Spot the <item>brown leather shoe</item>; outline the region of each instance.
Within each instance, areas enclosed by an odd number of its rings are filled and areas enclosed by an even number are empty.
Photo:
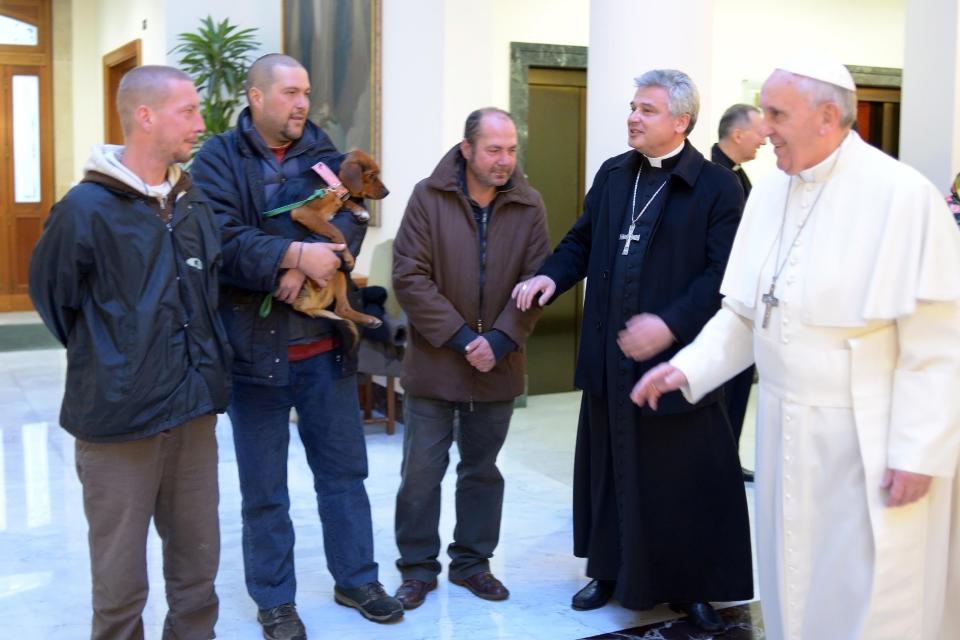
[[[434,590],[437,586],[437,581],[435,580],[429,583],[419,580],[413,579],[403,580],[401,585],[396,592],[395,597],[403,606],[404,610],[410,610],[419,607],[424,601],[428,592]]]
[[[509,592],[505,586],[490,572],[483,572],[469,577],[463,580],[451,579],[453,584],[467,588],[475,595],[483,599],[494,601],[506,600],[509,596]]]

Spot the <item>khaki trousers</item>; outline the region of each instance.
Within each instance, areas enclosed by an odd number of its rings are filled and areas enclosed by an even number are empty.
[[[106,443],[76,442],[76,467],[83,490],[84,508],[88,523],[92,584],[93,617],[91,638],[95,640],[143,640],[144,634],[141,614],[148,596],[146,542],[151,518],[161,539],[168,609],[162,637],[166,640],[206,640],[214,637],[214,628],[218,615],[218,600],[214,587],[220,548],[218,512],[217,447],[215,432],[216,416],[203,416],[151,437],[128,442]]]

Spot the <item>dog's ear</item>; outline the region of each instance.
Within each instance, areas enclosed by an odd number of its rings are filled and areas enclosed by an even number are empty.
[[[354,196],[362,193],[364,189],[363,176],[363,170],[361,165],[351,152],[346,158],[340,166],[339,176],[343,184]]]

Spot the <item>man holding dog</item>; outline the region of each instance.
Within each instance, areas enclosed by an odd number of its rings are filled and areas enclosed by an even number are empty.
[[[214,585],[219,563],[216,415],[226,407],[229,390],[227,365],[230,349],[217,312],[218,273],[222,265],[219,232],[209,202],[178,164],[187,161],[204,126],[194,83],[183,71],[163,66],[140,66],[123,76],[117,94],[117,107],[124,134],[124,146],[95,146],[82,179],[52,210],[30,260],[30,298],[47,326],[67,349],[67,378],[60,418],[62,427],[76,437],[75,461],[88,523],[93,614],[92,640],[134,640],[143,638],[142,612],[148,597],[146,546],[151,519],[163,543],[163,569],[169,610],[164,625],[163,638],[213,639],[219,604]]]
[[[334,600],[377,622],[396,621],[404,614],[401,605],[382,590],[374,557],[370,503],[363,483],[367,475],[366,450],[349,341],[330,320],[308,317],[290,308],[307,276],[324,286],[341,264],[336,252],[345,246],[306,241],[308,233],[285,215],[267,219],[263,213],[305,198],[325,185],[310,167],[322,160],[336,171],[341,157],[325,133],[308,119],[310,84],[306,69],[289,55],[268,54],[251,65],[247,80],[248,108],[241,113],[236,128],[207,141],[193,162],[193,174],[212,201],[222,232],[224,259],[221,313],[234,350],[233,393],[228,412],[232,422],[242,498],[244,568],[247,590],[258,606],[258,620],[267,639],[301,639],[307,636],[295,606],[294,530],[290,519],[287,468],[291,407],[297,408],[299,434],[313,473],[328,569],[335,580]],[[334,219],[356,255],[366,227],[343,212]],[[270,308],[262,304],[269,293],[274,297]]]
[[[581,342],[574,383],[583,390],[574,469],[574,553],[587,559],[586,573],[592,580],[571,599],[574,610],[602,608],[614,596],[625,608],[646,609],[664,601],[687,613],[692,624],[715,634],[725,626],[709,602],[750,599],[753,593],[749,522],[739,461],[719,392],[691,404],[677,393],[665,399],[657,412],[632,406],[628,396],[633,382],[645,371],[668,358],[691,340],[720,305],[719,286],[743,206],[742,190],[731,172],[707,161],[686,139],[698,119],[699,94],[688,74],[674,70],[651,70],[635,79],[636,88],[627,119],[629,151],[608,159],[600,168],[584,201],[583,213],[535,277],[515,289],[519,309],[543,305],[587,276]]]
[[[532,275],[550,250],[543,200],[516,169],[517,133],[510,115],[500,109],[488,108],[475,111],[467,118],[463,140],[447,152],[430,177],[416,184],[394,243],[394,287],[399,302],[409,317],[410,338],[403,364],[402,384],[405,390],[402,478],[396,501],[396,538],[401,557],[396,561],[404,580],[396,595],[406,609],[418,607],[437,584],[439,551],[440,485],[448,464],[450,444],[456,439],[460,455],[456,493],[457,523],[448,550],[450,581],[487,600],[506,600],[509,590],[490,572],[489,561],[498,542],[505,484],[495,462],[506,437],[515,398],[523,392],[525,359],[522,349],[538,317],[540,310],[519,311],[509,298],[515,283]]]

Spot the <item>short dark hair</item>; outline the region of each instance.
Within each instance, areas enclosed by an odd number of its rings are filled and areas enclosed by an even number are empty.
[[[483,118],[488,115],[495,114],[506,118],[513,122],[513,118],[509,112],[495,107],[485,107],[474,111],[470,113],[466,120],[464,128],[464,138],[468,143],[472,144],[480,134],[480,129]]]
[[[143,65],[132,69],[123,76],[118,87],[116,99],[116,107],[124,134],[129,134],[133,126],[134,111],[141,105],[145,105],[155,108],[162,104],[167,94],[167,84],[171,81],[185,81],[193,83],[192,78],[181,70],[173,67],[158,65]]]
[[[245,91],[249,92],[251,88],[255,87],[265,92],[273,82],[275,68],[279,66],[296,68],[297,67],[303,68],[303,65],[296,59],[288,55],[277,53],[270,53],[262,56],[255,61],[250,67],[247,74],[245,84]]]
[[[749,123],[751,113],[761,114],[760,109],[752,105],[741,103],[729,107],[723,114],[720,121],[718,129],[718,138],[722,140],[728,137],[735,128],[742,128]]]

